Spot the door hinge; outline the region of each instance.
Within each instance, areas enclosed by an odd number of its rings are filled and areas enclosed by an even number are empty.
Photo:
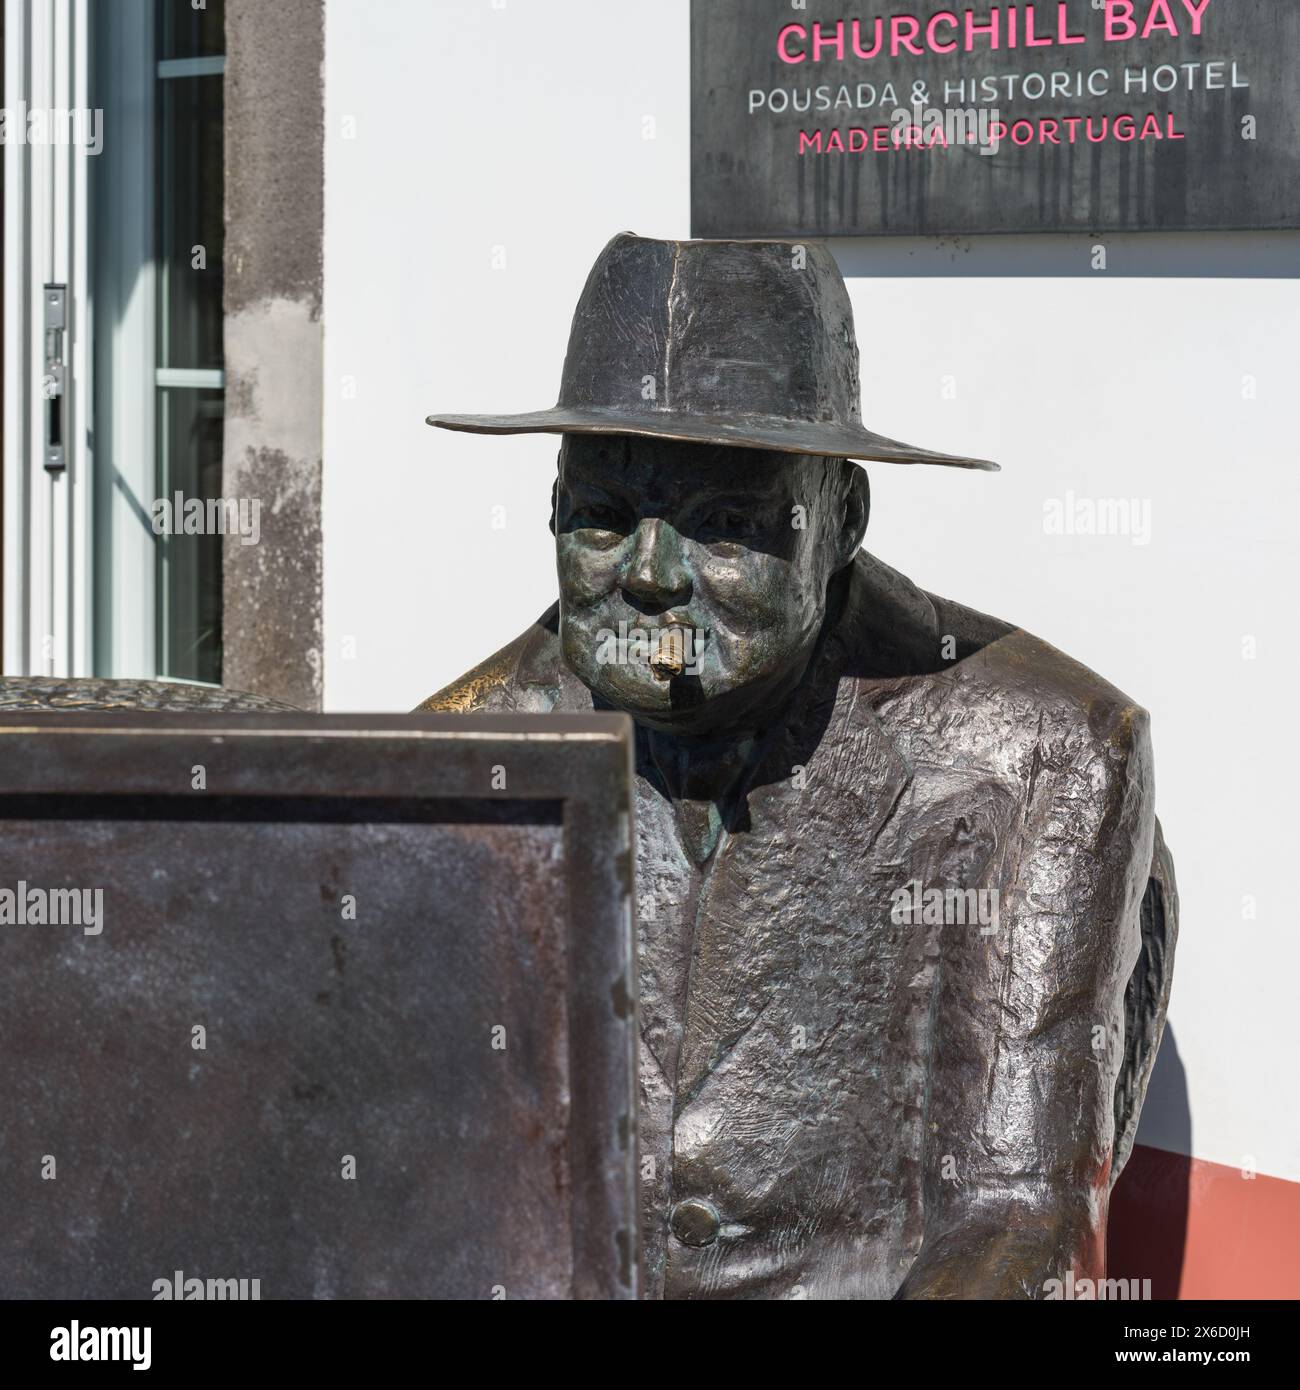
[[[44,371],[41,385],[45,407],[44,450],[43,461],[46,472],[57,473],[66,470],[65,436],[66,396],[67,288],[65,284],[46,284],[43,288],[44,312]]]

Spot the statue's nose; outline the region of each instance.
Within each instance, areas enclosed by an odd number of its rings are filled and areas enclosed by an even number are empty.
[[[620,579],[621,588],[636,607],[663,611],[689,602],[693,592],[692,582],[683,560],[680,535],[658,518],[647,518],[640,522],[633,537],[633,545]]]

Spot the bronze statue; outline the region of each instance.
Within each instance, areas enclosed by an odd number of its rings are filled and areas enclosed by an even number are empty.
[[[577,307],[558,406],[526,415],[430,417],[445,429],[562,434],[553,508],[560,600],[514,642],[422,705],[435,710],[625,710],[636,720],[642,1149],[648,1289],[661,1297],[1047,1298],[1054,1280],[1103,1276],[1108,1192],[1128,1153],[1165,1016],[1176,931],[1176,886],[1155,818],[1147,715],[1124,694],[1030,633],[926,592],[860,549],[870,512],[867,477],[850,459],[995,468],[882,439],[861,426],[856,339],[844,281],[825,247],[782,242],[661,242],[621,234],[600,255]]]

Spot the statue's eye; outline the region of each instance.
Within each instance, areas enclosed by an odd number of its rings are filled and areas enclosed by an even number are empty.
[[[597,504],[580,507],[573,516],[573,525],[581,529],[591,529],[621,533],[627,529],[623,517],[614,507]]]
[[[734,508],[719,508],[709,514],[704,523],[704,530],[711,535],[724,539],[742,539],[754,534],[755,524],[751,517]]]

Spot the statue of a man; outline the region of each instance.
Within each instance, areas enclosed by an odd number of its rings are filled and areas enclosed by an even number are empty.
[[[1147,714],[1120,691],[1028,632],[925,592],[860,549],[870,512],[867,476],[851,459],[995,468],[885,440],[861,426],[857,348],[844,281],[825,247],[781,242],[664,242],[619,235],[603,251],[581,295],[556,408],[513,417],[434,416],[446,429],[562,434],[553,511],[560,599],[520,638],[425,703],[429,710],[626,710],[638,725],[637,840],[645,1251],[650,1294],[665,1297],[1052,1297],[1053,1280],[1103,1276],[1108,1192],[1127,1155],[1163,1023],[1177,916],[1172,870],[1155,821]]]

